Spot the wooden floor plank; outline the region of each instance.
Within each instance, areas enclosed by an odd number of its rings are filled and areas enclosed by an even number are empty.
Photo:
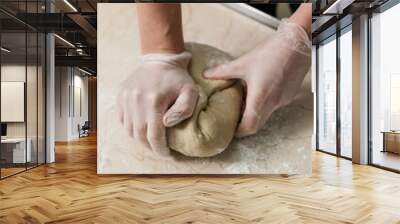
[[[212,223],[400,223],[400,175],[368,166],[355,165],[348,161],[318,152],[313,153],[313,173],[311,177],[283,176],[248,176],[244,175],[234,176],[198,176],[194,175],[174,176],[107,175],[101,176],[96,174],[96,138],[93,136],[76,141],[56,145],[56,163],[42,166],[0,181],[0,223]]]

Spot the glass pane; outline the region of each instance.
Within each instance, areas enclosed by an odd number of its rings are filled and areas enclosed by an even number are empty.
[[[340,98],[340,110],[341,132],[341,155],[351,158],[352,156],[352,34],[351,30],[341,35],[340,40]]]
[[[41,164],[45,163],[45,61],[46,57],[45,50],[45,35],[41,33],[38,36],[39,40],[38,45],[38,98],[38,153],[38,163]]]
[[[2,53],[1,62],[1,120],[2,128],[1,151],[1,155],[2,177],[8,176],[25,170],[26,161],[30,161],[31,150],[26,150],[26,135],[25,104],[26,82],[26,32],[21,32],[19,33],[1,33],[1,40]]]
[[[31,151],[30,156],[31,157],[27,164],[28,168],[33,167],[37,165],[37,160],[38,156],[37,151],[38,150],[37,137],[38,128],[37,123],[37,109],[38,87],[37,89],[38,69],[37,65],[38,63],[38,51],[37,47],[38,43],[38,37],[36,31],[27,33],[28,55],[27,72],[27,80],[26,84],[27,88],[27,97],[26,101],[27,105],[26,109],[27,111],[27,139],[28,147],[27,149]]]
[[[393,27],[398,27],[398,21],[400,21],[400,3],[392,8],[380,14],[374,15],[371,20],[372,36],[372,63],[371,86],[372,90],[371,99],[371,116],[372,124],[371,128],[372,138],[372,163],[398,170],[400,170],[400,84],[400,64],[398,60],[398,54],[400,51],[400,43],[399,45],[400,33]]]
[[[37,82],[38,66],[37,68],[38,60],[38,37],[37,33],[33,30],[27,29],[27,78],[26,82],[27,94],[26,104],[27,122],[26,120],[27,128],[27,142],[28,146],[27,149],[31,151],[30,156],[30,160],[28,160],[27,167],[29,168],[33,167],[37,165],[37,156],[38,158],[37,149],[37,134],[38,130],[37,123],[37,99],[38,95]],[[27,1],[26,13],[38,13],[38,6],[37,1]],[[34,23],[36,22],[34,18],[29,19]]]
[[[336,42],[335,37],[333,40],[325,44],[319,46],[318,51],[318,149],[332,153],[336,153]]]

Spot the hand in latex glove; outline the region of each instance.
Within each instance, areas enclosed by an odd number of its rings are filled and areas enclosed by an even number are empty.
[[[302,27],[296,24],[283,20],[274,35],[259,46],[237,59],[227,64],[219,66],[206,72],[205,77],[211,79],[240,79],[245,82],[247,91],[246,103],[243,115],[236,134],[239,137],[250,135],[256,133],[266,122],[272,113],[280,107],[289,104],[297,93],[306,74],[309,69],[311,62],[310,51],[311,53],[311,43],[309,37]]]
[[[191,116],[197,103],[198,93],[193,81],[187,71],[187,67],[191,57],[190,52],[184,52],[180,54],[150,54],[142,56],[140,64],[132,73],[124,83],[117,100],[120,121],[128,132],[130,136],[149,146],[154,150],[164,155],[169,153],[166,140],[165,126],[170,127]]]

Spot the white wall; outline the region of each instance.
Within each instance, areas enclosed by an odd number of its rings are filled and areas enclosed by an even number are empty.
[[[26,82],[25,77],[26,75],[28,79],[27,96],[27,107],[28,136],[34,132],[36,136],[36,123],[37,119],[36,110],[37,105],[36,92],[36,66],[29,66],[25,67],[25,65],[13,65],[11,64],[7,65],[1,65],[1,81],[7,82],[10,81]],[[7,137],[25,137],[25,122],[7,122]],[[7,108],[1,108],[1,110],[7,110]],[[31,87],[34,86],[34,88]]]
[[[79,73],[79,75],[74,74],[74,84],[73,82],[74,87],[73,98],[76,102],[71,102],[71,104],[75,103],[74,108],[72,108],[71,130],[71,134],[73,138],[77,138],[79,137],[78,128],[78,124],[83,125],[85,121],[88,121],[88,79],[86,76],[84,77],[80,75],[82,73]],[[80,99],[76,97],[78,96],[77,90],[80,90]],[[79,106],[81,106],[81,113],[79,110]],[[78,100],[81,100],[80,105],[79,104]]]
[[[70,82],[69,67],[56,67],[55,70],[55,141],[64,141],[68,140],[68,130],[69,104],[68,102],[69,98],[68,94],[69,90],[68,90]]]
[[[28,72],[27,74],[33,74],[33,67],[31,66],[25,67],[25,65],[2,65],[1,68],[1,81],[17,81],[26,82],[25,78],[26,72],[26,68]],[[23,122],[10,122],[12,123],[7,123],[7,136],[10,137],[25,137],[25,123]],[[1,108],[1,110],[5,110],[7,108]]]
[[[84,122],[88,120],[88,78],[76,68],[68,67],[56,67],[56,80],[55,87],[56,85],[55,98],[55,141],[67,141],[79,138],[78,128],[78,124],[83,125]],[[79,109],[77,106],[79,100],[77,90],[80,89],[81,113],[79,113]]]

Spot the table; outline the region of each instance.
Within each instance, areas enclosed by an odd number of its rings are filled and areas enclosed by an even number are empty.
[[[6,158],[6,163],[22,163],[31,162],[31,148],[32,142],[30,138],[24,139],[26,138],[4,138],[6,139],[1,139],[1,151],[2,159]],[[28,143],[25,152],[25,146],[26,142]]]
[[[400,131],[384,131],[380,132],[383,134],[383,148],[382,152],[390,152],[398,154],[400,154]]]

